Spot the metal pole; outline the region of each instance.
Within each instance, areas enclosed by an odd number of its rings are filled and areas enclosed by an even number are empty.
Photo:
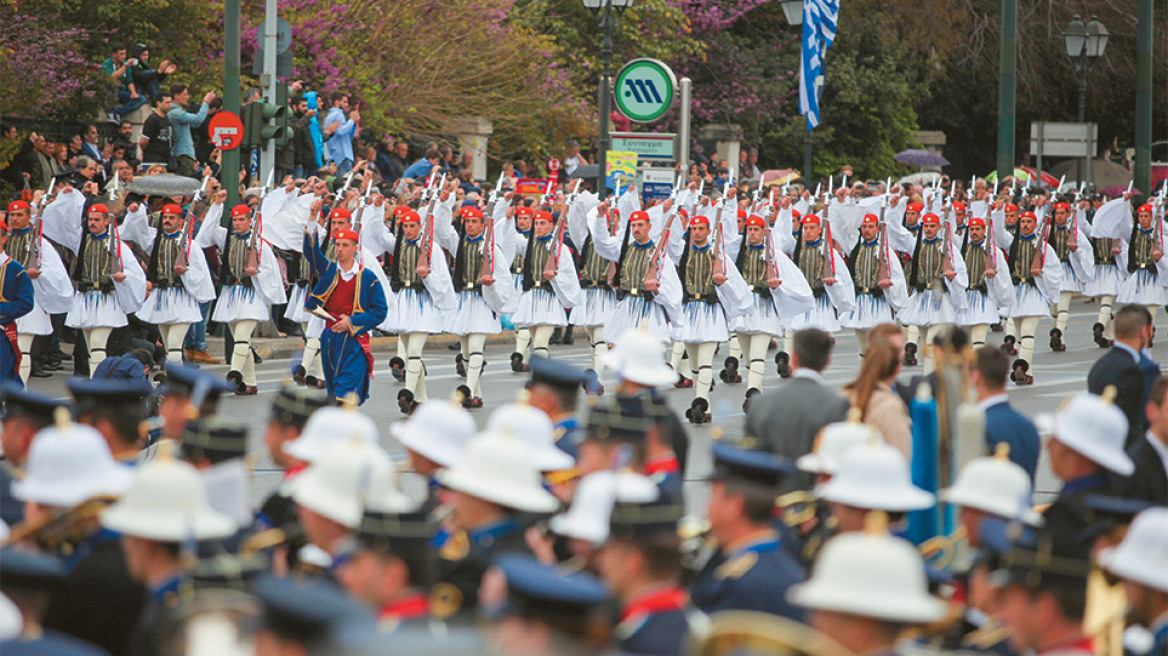
[[[1133,175],[1134,186],[1146,194],[1151,193],[1151,155],[1153,104],[1153,0],[1140,0],[1137,40],[1136,124],[1135,129],[1135,157]]]
[[[613,49],[612,36],[613,25],[611,0],[605,0],[603,18],[604,37],[602,50],[603,64],[603,71],[599,89],[600,135],[599,134],[597,194],[602,201],[607,195],[606,179],[607,154],[610,143],[609,129],[610,115],[610,102],[611,86],[610,82],[612,53]]]
[[[1013,174],[1015,155],[1016,101],[1017,62],[1017,0],[1002,0],[1002,10],[1000,44],[999,98],[998,113],[997,166],[999,181]]]
[[[1080,125],[1085,124],[1086,106],[1087,78],[1087,69],[1086,46],[1085,43],[1079,57],[1078,112],[1078,122]],[[1076,163],[1076,181],[1081,186],[1083,179],[1083,159],[1078,159]],[[1089,149],[1086,156],[1091,157]]]
[[[684,77],[680,80],[679,137],[679,149],[678,160],[682,165],[683,173],[688,180],[688,172],[690,156],[691,112],[690,98],[692,82],[690,78]]]
[[[225,0],[224,24],[225,22],[224,44],[223,95],[224,101],[223,110],[240,115],[240,60],[241,0]],[[230,208],[239,203],[239,186],[240,152],[237,148],[222,151],[220,182],[227,193],[226,208]],[[224,227],[230,228],[230,209],[224,211],[222,220]]]
[[[262,82],[265,89],[265,99],[274,105],[277,101],[276,83],[277,73],[277,0],[266,0],[263,42],[264,60],[264,72]],[[260,167],[260,185],[264,185],[269,180],[274,167],[276,155],[276,146],[275,139],[269,139],[261,156]]]
[[[812,129],[808,122],[804,140],[804,168],[803,177],[809,186],[812,182],[813,175],[812,170],[812,148],[813,144]]]

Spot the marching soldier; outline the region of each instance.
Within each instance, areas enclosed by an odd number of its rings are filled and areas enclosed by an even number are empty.
[[[899,258],[886,239],[881,238],[882,227],[878,215],[869,213],[863,217],[860,227],[860,236],[848,258],[848,266],[855,288],[855,309],[839,317],[841,326],[852,329],[856,335],[860,356],[864,356],[867,349],[869,331],[878,324],[893,322],[893,313],[906,306],[908,299],[908,293],[903,269]]]
[[[569,325],[583,328],[588,337],[592,352],[592,370],[598,379],[603,372],[603,357],[608,350],[604,332],[617,304],[617,294],[610,284],[609,277],[614,265],[597,250],[594,238],[591,234],[588,219],[589,214],[596,206],[595,197],[588,194],[567,208],[569,233],[575,238],[585,235],[580,251],[580,285],[583,291],[582,303],[569,315]],[[620,225],[618,212],[609,212],[600,228],[606,230],[605,237],[614,238]]]
[[[53,332],[50,315],[68,312],[72,304],[73,288],[72,282],[55,248],[45,240],[42,234],[31,226],[31,208],[27,202],[18,200],[10,203],[7,208],[8,239],[3,249],[5,253],[23,267],[32,283],[34,295],[31,311],[16,319],[16,330],[19,347],[19,370],[21,380],[26,382],[31,375],[49,375],[40,366],[44,363],[34,361],[34,340],[46,341]]]
[[[257,393],[257,380],[255,370],[255,358],[249,342],[258,323],[270,319],[270,305],[286,303],[286,296],[276,256],[270,245],[258,234],[259,226],[253,226],[252,211],[247,205],[238,205],[230,209],[231,231],[219,225],[226,191],[220,193],[208,213],[195,241],[201,248],[218,247],[220,251],[219,281],[220,285],[219,297],[210,320],[227,324],[234,340],[232,355],[226,379],[235,385],[237,395],[253,395]]]
[[[484,349],[487,335],[497,334],[502,330],[499,317],[511,302],[514,289],[501,245],[496,241],[495,226],[488,227],[482,212],[475,207],[466,207],[460,212],[462,219],[461,230],[456,230],[452,222],[452,215],[446,203],[438,203],[435,210],[434,225],[435,237],[444,250],[455,255],[452,277],[457,298],[447,316],[446,332],[459,336],[467,374],[463,402],[466,409],[482,407],[481,377],[484,365]]]
[[[505,212],[502,217],[497,216],[492,218],[502,231],[498,236],[499,242],[504,248],[513,284],[513,293],[511,297],[516,303],[523,291],[523,275],[526,250],[523,246],[532,234],[535,210],[531,206],[521,203],[514,205],[513,211]],[[532,337],[530,328],[515,326],[515,349],[511,357],[511,367],[513,372],[523,372],[528,370],[524,360],[527,356]],[[507,226],[507,218],[515,220],[513,229]],[[513,307],[507,309],[514,311]],[[505,210],[505,206],[500,207]]]
[[[150,255],[146,273],[148,297],[136,314],[140,320],[158,327],[166,350],[167,363],[181,363],[183,355],[183,341],[190,324],[202,321],[200,304],[215,299],[215,289],[202,249],[197,246],[185,225],[184,212],[178,204],[168,203],[162,207],[160,229],[150,227],[144,210],[132,208],[126,218],[124,229],[130,231],[139,223],[145,243],[141,244]]]
[[[1163,236],[1154,224],[1154,212],[1152,204],[1143,204],[1137,210],[1137,221],[1133,223],[1130,237],[1122,243],[1121,260],[1126,263],[1127,276],[1121,284],[1117,299],[1120,304],[1138,304],[1147,307],[1152,316],[1154,324],[1158,308],[1168,302],[1168,262],[1164,258]]]
[[[566,310],[578,306],[582,300],[580,284],[569,248],[560,241],[563,237],[555,232],[555,220],[549,211],[535,211],[531,238],[525,239],[515,236],[519,247],[524,248],[522,290],[512,320],[518,328],[526,328],[531,331],[531,354],[548,357],[548,342],[555,328],[567,326]]]
[[[1001,311],[1009,306],[1014,296],[1013,284],[1009,276],[1005,274],[1008,269],[1004,253],[987,239],[987,228],[985,219],[974,217],[968,221],[961,254],[967,270],[968,282],[965,307],[957,310],[955,324],[969,331],[972,347],[977,349],[985,345],[986,338],[991,325],[999,321]]]
[[[790,352],[794,332],[808,328],[816,328],[832,334],[841,328],[838,317],[855,309],[855,287],[846,263],[843,257],[823,234],[823,227],[820,217],[814,214],[805,214],[801,220],[800,239],[794,243],[790,255],[811,287],[815,300],[814,309],[796,317],[788,328],[783,350],[778,353],[775,359],[780,375],[786,377],[790,375]]]
[[[1054,250],[1039,234],[1037,215],[1027,210],[1020,215],[1016,239],[1007,225],[994,223],[996,242],[1008,251],[1007,260],[1016,295],[1008,310],[1008,317],[1011,321],[1018,320],[1018,358],[1013,362],[1011,378],[1018,385],[1033,384],[1033,376],[1029,374],[1032,364],[1035,335],[1040,318],[1049,315],[1049,308],[1058,301],[1062,274],[1062,266]]]
[[[940,217],[932,213],[926,213],[923,217],[907,275],[910,294],[907,305],[897,314],[901,323],[921,330],[925,342],[931,344],[936,328],[955,323],[957,311],[965,307],[965,291],[968,281],[966,268],[956,245],[947,231],[942,231]],[[926,349],[924,370],[926,374],[932,371],[935,365],[931,349]]]
[[[63,237],[63,244],[76,255],[71,275],[76,291],[64,324],[82,331],[89,354],[90,372],[106,357],[106,344],[113,329],[127,325],[127,315],[137,311],[145,300],[147,280],[137,260],[116,234],[109,209],[103,204],[97,203],[89,207],[84,222],[79,219],[85,200],[81,193],[66,186],[53,204],[60,204],[62,211],[45,212],[45,229]]]
[[[1071,221],[1072,211],[1071,206],[1065,202],[1056,202],[1054,206],[1054,223],[1052,224],[1048,242],[1057,255],[1061,264],[1062,273],[1059,296],[1057,300],[1054,326],[1050,335],[1050,346],[1053,351],[1059,352],[1067,350],[1063,338],[1069,317],[1069,306],[1074,293],[1084,293],[1093,280],[1095,272],[1094,253],[1093,248],[1087,248],[1088,242],[1087,236],[1078,220]]]
[[[1090,201],[1084,200],[1075,210],[1078,214],[1078,222],[1089,238],[1095,267],[1091,281],[1085,284],[1084,295],[1097,299],[1099,306],[1099,312],[1096,322],[1093,326],[1093,339],[1100,348],[1110,348],[1114,337],[1112,327],[1113,309],[1121,282],[1125,277],[1121,275],[1116,259],[1122,251],[1122,246],[1119,240],[1094,236],[1094,225],[1087,221],[1086,213],[1090,208]]]

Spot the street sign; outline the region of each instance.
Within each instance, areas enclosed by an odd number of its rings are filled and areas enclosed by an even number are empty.
[[[277,18],[277,54],[281,54],[288,50],[291,45],[293,37],[291,26],[282,18]]]
[[[547,191],[549,179],[539,179],[521,178],[516,182],[515,191],[521,195],[535,195],[533,194],[543,195]]]
[[[606,185],[614,190],[618,182],[624,187],[634,181],[637,173],[636,169],[637,157],[636,153],[607,150]]]
[[[229,111],[223,110],[216,113],[210,120],[208,126],[209,138],[215,146],[223,150],[232,150],[238,148],[243,140],[244,127],[240,117]]]
[[[666,200],[671,196],[675,182],[672,169],[642,169],[642,203],[653,200]]]
[[[664,63],[654,59],[640,58],[628,62],[617,75],[614,90],[616,103],[619,109],[625,116],[634,121],[644,123],[652,122],[662,117],[672,104],[677,83],[672,70]]]
[[[672,162],[675,158],[676,133],[647,133],[613,132],[612,137],[612,150],[634,152],[643,160],[668,161]]]
[[[547,167],[549,174],[553,176],[560,171],[561,167],[561,162],[555,158],[551,158],[547,163]]]
[[[1078,158],[1093,157],[1098,143],[1098,126],[1094,123],[1071,123],[1031,122],[1030,154],[1038,156]]]

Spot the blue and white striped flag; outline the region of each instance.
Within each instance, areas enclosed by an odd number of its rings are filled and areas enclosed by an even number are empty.
[[[804,0],[804,11],[800,81],[800,113],[806,116],[809,130],[815,127],[820,123],[819,102],[824,84],[824,56],[832,44],[836,35],[839,7],[838,0]]]

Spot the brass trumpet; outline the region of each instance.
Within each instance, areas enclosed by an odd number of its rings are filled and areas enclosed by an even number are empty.
[[[967,533],[964,526],[958,526],[950,535],[937,536],[929,539],[920,544],[918,548],[921,556],[934,571],[941,571],[947,569],[953,562],[957,553],[958,546],[967,540]]]
[[[36,523],[24,522],[13,527],[9,536],[0,546],[5,547],[22,542],[31,542],[45,552],[69,555],[73,549],[73,543],[88,533],[87,526],[96,521],[103,511],[118,499],[112,496],[97,496],[67,510],[54,513],[49,519]]]

